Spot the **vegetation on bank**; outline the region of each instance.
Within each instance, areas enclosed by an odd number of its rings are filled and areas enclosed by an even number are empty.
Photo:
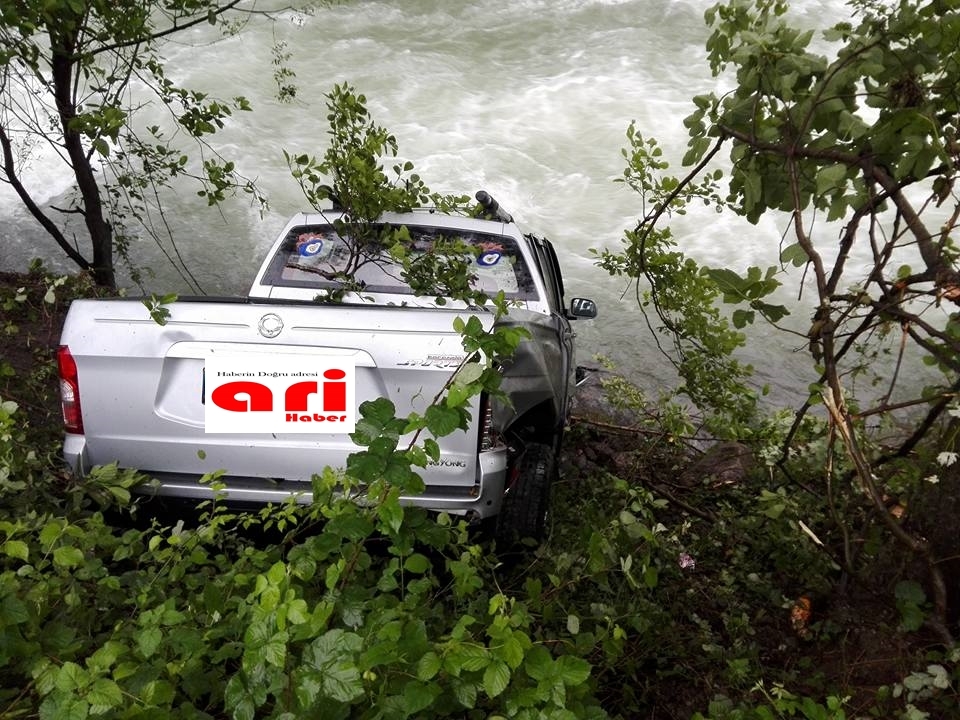
[[[546,539],[537,547],[495,548],[454,519],[400,507],[397,494],[418,487],[417,470],[436,452],[433,438],[459,429],[471,395],[496,391],[495,361],[521,338],[462,327],[466,347],[485,347],[486,359],[453,376],[445,394],[424,417],[397,418],[386,401],[365,403],[346,475],[324,471],[313,480],[316,503],[241,515],[209,502],[187,515],[158,513],[129,494],[138,474],[107,466],[80,482],[59,468],[53,347],[64,303],[96,288],[85,279],[52,278],[39,269],[4,285],[0,391],[0,717],[344,717],[689,718],[728,720],[956,717],[960,691],[960,543],[954,530],[960,506],[957,251],[951,234],[960,214],[956,192],[960,18],[955,2],[857,2],[855,18],[826,34],[831,59],[810,51],[812,35],[790,28],[783,2],[730,2],[710,10],[709,58],[715,74],[734,69],[736,85],[727,95],[696,97],[685,177],[671,177],[658,144],[630,128],[624,181],[639,193],[643,214],[620,250],[600,253],[602,267],[632,280],[684,383],[675,393],[652,399],[617,377],[602,376],[617,415],[581,419],[571,427]],[[290,152],[286,161],[311,205],[336,197],[349,211],[352,233],[392,248],[403,259],[402,235],[364,236],[381,210],[459,198],[433,198],[408,164],[386,175],[380,159],[397,155],[395,138],[369,120],[362,97],[343,85],[330,94],[331,149],[321,160]],[[772,268],[710,269],[685,256],[663,221],[700,203],[755,220],[771,211],[789,212],[793,236]],[[811,355],[810,394],[795,411],[762,412],[737,354],[747,325],[763,320],[782,330]],[[428,267],[410,268],[424,293],[471,297],[455,252]],[[899,395],[904,349],[912,342],[941,375],[914,395]],[[792,273],[815,299],[812,319],[773,299],[782,277]],[[753,461],[735,476],[717,470],[704,429]],[[879,382],[880,401],[867,406],[849,388]],[[367,487],[369,503],[350,502],[334,489]],[[163,298],[153,298],[146,310],[163,320]],[[822,214],[839,224],[839,235],[818,225]],[[418,441],[403,447],[399,437],[415,429]],[[711,165],[727,149],[729,167]],[[861,246],[869,263],[852,261]]]
[[[332,496],[330,474],[315,479],[318,504],[239,516],[210,503],[189,514],[129,500],[135,473],[106,466],[82,483],[64,474],[58,462],[59,426],[53,354],[59,320],[70,296],[91,287],[36,272],[6,278],[0,296],[5,308],[2,349],[30,346],[32,353],[0,367],[0,717],[297,717],[322,709],[323,717],[403,717],[900,718],[950,718],[958,703],[958,658],[925,623],[932,611],[923,573],[861,506],[855,543],[865,572],[850,576],[833,560],[845,537],[830,520],[829,500],[805,485],[818,474],[826,447],[825,427],[806,426],[794,484],[773,482],[769,461],[789,423],[782,414],[759,423],[751,448],[757,461],[746,475],[731,476],[706,463],[690,446],[676,415],[653,412],[657,404],[613,376],[615,423],[582,416],[571,428],[544,544],[501,556],[456,521],[393,505],[361,506]],[[904,523],[952,527],[958,483],[950,465],[928,495],[905,508]]]

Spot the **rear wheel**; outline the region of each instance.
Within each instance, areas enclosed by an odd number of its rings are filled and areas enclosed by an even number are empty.
[[[539,443],[529,443],[516,461],[515,469],[516,477],[506,495],[496,523],[496,545],[502,549],[510,549],[526,537],[540,542],[544,534],[550,495],[550,489],[556,474],[555,454],[551,446]]]

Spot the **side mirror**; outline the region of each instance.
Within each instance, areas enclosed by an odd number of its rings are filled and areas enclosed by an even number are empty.
[[[597,317],[597,307],[594,301],[584,298],[573,298],[571,302],[570,309],[568,313],[568,318],[573,319],[578,318],[591,319]]]

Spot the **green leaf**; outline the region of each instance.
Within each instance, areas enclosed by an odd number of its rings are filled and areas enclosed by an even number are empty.
[[[162,640],[162,631],[157,627],[147,627],[135,634],[135,639],[139,650],[144,658],[149,658],[155,653]]]
[[[418,681],[410,681],[404,686],[403,693],[403,700],[404,710],[411,716],[415,716],[432,704],[437,693],[440,692],[439,688],[435,689],[431,686]]]
[[[271,585],[278,585],[283,582],[286,576],[286,567],[285,563],[281,561],[276,561],[266,573],[266,578]]]
[[[439,460],[440,454],[440,448],[438,443],[433,438],[425,438],[423,442],[423,447],[425,452],[430,459],[435,462]]]
[[[464,365],[459,371],[456,376],[456,384],[465,385],[475,382],[479,380],[485,369],[480,363],[472,362]]]
[[[388,422],[395,417],[396,409],[393,403],[386,398],[380,397],[375,400],[362,402],[359,407],[359,411],[362,417],[382,428],[386,426]]]
[[[111,709],[122,706],[123,698],[120,687],[112,680],[107,678],[98,678],[91,686],[86,696],[86,700],[90,705],[90,713],[95,715],[104,713]]]
[[[447,660],[455,674],[459,674],[459,670],[474,671],[482,670],[487,667],[490,661],[488,652],[485,647],[469,643],[465,643],[458,646],[447,656]]]
[[[319,673],[313,672],[304,672],[298,679],[295,690],[296,695],[299,702],[304,708],[310,708],[316,701],[321,691],[321,677]]]
[[[26,542],[16,540],[9,540],[3,543],[2,549],[5,555],[22,560],[25,562],[28,561],[29,555],[29,548]]]
[[[707,268],[706,273],[710,279],[714,281],[720,290],[724,295],[724,302],[736,302],[745,297],[748,281],[735,272],[725,268]]]
[[[354,664],[345,661],[326,667],[321,677],[321,684],[325,695],[337,701],[348,703],[364,694],[360,672]]]
[[[553,669],[553,659],[548,650],[541,645],[535,645],[527,654],[524,666],[527,674],[534,680],[542,680],[548,677],[551,673]]]
[[[380,505],[377,509],[377,515],[386,527],[394,533],[398,533],[402,525],[404,517],[404,511],[399,502],[397,496],[392,496]]]
[[[777,322],[789,315],[789,311],[784,305],[775,305],[758,301],[756,301],[750,305],[758,310],[771,322]]]
[[[483,686],[485,691],[489,697],[493,698],[499,695],[505,690],[509,683],[511,675],[510,669],[506,663],[497,659],[493,659],[485,669],[483,677]]]
[[[381,435],[382,426],[362,418],[356,421],[355,430],[350,436],[354,443],[361,446],[367,446]]]
[[[53,560],[55,565],[60,567],[67,568],[74,567],[83,563],[84,559],[84,554],[79,548],[69,546],[55,548],[53,555]]]
[[[740,329],[744,328],[745,326],[754,322],[755,318],[755,313],[749,310],[737,309],[733,313],[731,318],[735,328]]]
[[[40,539],[41,545],[46,551],[58,539],[65,528],[61,522],[53,521],[49,521],[43,528],[40,533]]]
[[[895,588],[895,596],[898,601],[920,605],[927,601],[926,595],[920,584],[915,581],[908,580],[898,582]]]
[[[816,193],[819,195],[826,195],[831,194],[841,187],[845,180],[848,171],[846,166],[841,164],[836,164],[823,167],[817,172],[816,181]]]
[[[259,648],[260,654],[267,663],[279,668],[283,668],[286,660],[287,642],[288,637],[286,632],[278,632],[265,644]]]
[[[909,632],[913,632],[919,630],[923,625],[925,618],[925,614],[918,606],[911,604],[905,604],[900,606],[901,618],[901,625],[903,629]]]
[[[226,707],[231,713],[234,720],[253,720],[255,713],[255,706],[244,683],[243,676],[238,673],[233,675],[227,683],[224,693],[224,702]]]
[[[789,263],[796,267],[801,267],[805,265],[809,259],[805,251],[799,243],[795,243],[785,247],[781,252],[780,257],[781,263]]]
[[[560,679],[568,686],[576,686],[582,684],[589,677],[591,670],[590,664],[584,659],[568,655],[563,655],[557,660],[557,664]]]
[[[477,685],[472,682],[466,680],[454,679],[453,684],[453,690],[456,700],[463,706],[467,708],[472,708],[476,706],[477,692]]]
[[[88,703],[83,699],[70,696],[58,692],[48,695],[39,707],[39,720],[87,720],[89,709]]]
[[[386,467],[386,459],[368,452],[351,453],[347,459],[347,472],[354,478],[365,484],[368,484],[380,479]]]
[[[289,622],[294,625],[305,624],[309,619],[309,613],[308,606],[305,600],[301,598],[297,598],[290,601],[285,605],[286,609],[286,617]]]
[[[422,681],[427,681],[433,679],[439,672],[442,666],[441,658],[434,651],[429,651],[420,658],[417,664],[416,674],[418,679]]]
[[[126,645],[120,642],[109,640],[96,650],[93,654],[87,661],[88,667],[94,672],[103,672],[110,669],[114,665],[121,654],[125,653],[126,649]]]
[[[525,647],[529,647],[529,641],[519,630],[505,638],[502,645],[497,650],[496,655],[504,660],[512,670],[517,669],[523,662],[525,651]]]
[[[73,692],[85,686],[88,681],[88,674],[82,667],[71,661],[67,661],[58,669],[55,682],[56,688],[65,692]]]
[[[446,404],[451,407],[461,406],[465,404],[470,397],[472,396],[473,392],[470,386],[455,383],[449,387],[447,393]]]
[[[405,452],[410,464],[423,468],[428,466],[429,459],[422,447],[414,445]]]
[[[34,618],[27,606],[19,597],[9,595],[3,598],[3,602],[0,605],[0,627],[6,626],[10,626],[27,622]]]
[[[450,434],[460,427],[461,416],[457,409],[441,405],[432,405],[426,410],[425,417],[428,428],[433,435],[437,437],[442,437]]]
[[[424,574],[430,567],[430,562],[423,554],[415,553],[406,559],[404,563],[404,568],[408,571],[417,574]]]

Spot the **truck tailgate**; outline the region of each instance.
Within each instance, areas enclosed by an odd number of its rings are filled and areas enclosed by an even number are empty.
[[[356,402],[388,397],[401,417],[412,411],[423,413],[464,355],[459,336],[452,328],[455,311],[436,309],[259,304],[239,302],[178,302],[168,306],[171,314],[166,326],[155,324],[139,301],[74,301],[60,343],[67,346],[76,363],[83,424],[82,464],[88,466],[113,462],[140,470],[196,476],[223,468],[230,476],[304,482],[327,466],[344,467],[346,456],[358,449],[346,434],[213,434],[204,432],[203,384],[205,359],[212,353],[296,356],[308,367],[311,358],[351,358],[356,367]],[[471,423],[471,433],[458,432],[441,440],[441,460],[420,472],[427,485],[469,486],[477,482],[477,423]],[[276,337],[264,337],[265,318],[271,330],[282,327]]]

